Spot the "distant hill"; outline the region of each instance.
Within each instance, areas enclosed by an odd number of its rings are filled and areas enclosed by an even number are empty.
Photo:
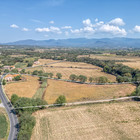
[[[30,39],[26,40],[22,40],[14,42],[11,42],[3,44],[1,45],[23,45],[38,46],[55,47],[91,47],[95,48],[99,47],[104,48],[122,48],[140,48],[140,39],[130,38],[105,38],[97,39],[77,38],[71,38],[69,39],[60,39],[56,40],[52,39],[48,40],[32,40]]]

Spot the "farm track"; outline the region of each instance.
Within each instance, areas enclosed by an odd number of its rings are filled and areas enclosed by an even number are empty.
[[[52,107],[63,106],[61,105],[68,106],[82,105],[91,104],[104,103],[116,101],[130,101],[128,100],[140,101],[140,96],[131,96],[129,97],[125,97],[110,99],[98,100],[90,101],[76,102],[71,103],[57,104],[44,105],[36,106],[29,106],[23,107],[15,108],[15,110],[21,109],[32,108],[37,108],[48,107],[46,108]]]

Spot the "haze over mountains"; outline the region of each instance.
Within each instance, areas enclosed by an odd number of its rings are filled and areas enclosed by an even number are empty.
[[[97,39],[91,38],[93,39],[81,38],[71,38],[69,39],[60,39],[56,40],[52,39],[48,40],[34,40],[30,39],[26,40],[20,40],[15,42],[11,42],[2,44],[3,45],[23,45],[38,46],[55,47],[94,47],[92,48],[97,47],[116,48],[134,48],[139,48],[140,46],[140,39],[138,38],[105,38]]]

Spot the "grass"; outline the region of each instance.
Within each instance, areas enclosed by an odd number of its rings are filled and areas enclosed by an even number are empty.
[[[23,68],[27,67],[27,63],[25,63],[17,62],[15,65],[16,68]]]
[[[47,80],[43,81],[39,88],[38,88],[36,92],[33,96],[34,100],[36,98],[38,98],[42,99],[43,97],[43,95],[47,87]]]
[[[31,140],[42,140],[40,139],[46,140],[65,139],[69,140],[73,139],[88,140],[92,139],[101,140],[125,140],[140,139],[140,118],[139,120],[140,112],[140,103],[138,102],[120,102],[118,103],[113,103],[99,104],[89,105],[70,107],[64,107],[52,109],[48,109],[36,112],[34,115],[36,118],[36,125],[33,131],[32,135]],[[135,108],[135,110],[130,110],[131,107]]]
[[[125,96],[130,94],[134,91],[136,87],[130,84],[116,85],[92,85],[80,84],[67,82],[54,80],[49,80],[48,78],[48,84],[45,96],[44,97],[45,100],[50,104],[54,103],[56,99],[57,99],[59,95],[65,95],[68,102],[82,101],[91,100],[96,100],[105,99],[116,98],[121,96]]]
[[[21,97],[27,97],[32,98],[33,96],[36,92],[40,85],[37,77],[28,76],[24,76],[26,80],[27,81],[12,83],[6,84],[4,87],[5,91],[9,98],[11,98],[12,93],[13,94],[16,94]]]
[[[113,55],[109,55],[97,54],[98,55],[93,54],[89,55],[91,56],[87,55],[80,55],[77,57],[89,57],[94,59],[107,60],[122,60],[131,61],[129,62],[134,61],[140,61],[140,57],[133,56],[135,57],[131,56],[127,56]]]
[[[9,122],[8,117],[4,109],[2,108],[0,108],[0,140],[6,140],[8,138],[9,128]]]
[[[59,60],[46,59],[39,59],[38,62],[39,60],[39,64],[35,64],[32,66],[42,65],[49,64],[47,63],[57,62]]]

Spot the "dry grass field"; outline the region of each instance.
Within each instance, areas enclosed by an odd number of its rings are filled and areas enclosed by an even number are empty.
[[[116,82],[116,77],[112,75],[102,72],[102,69],[98,68],[100,69],[87,69],[71,68],[67,68],[51,67],[43,67],[43,71],[46,72],[50,73],[50,72],[54,74],[54,76],[55,78],[57,73],[61,73],[62,74],[62,78],[60,79],[69,79],[69,76],[72,74],[80,75],[84,75],[88,77],[89,79],[89,77],[93,77],[95,78],[103,76],[107,77],[110,82]]]
[[[52,109],[48,109],[36,112],[34,115],[36,118],[36,125],[34,129],[33,128],[33,133],[31,139],[32,140],[139,140],[140,138],[140,106],[140,102],[120,102],[118,103],[111,103],[99,104],[89,105],[70,107],[64,107]]]
[[[59,60],[46,59],[39,59],[38,62],[39,60],[39,64],[35,64],[32,66],[44,65],[50,63],[57,62]]]
[[[123,60],[136,62],[134,61],[140,61],[140,57],[124,56],[112,55],[96,55],[92,54],[91,53],[90,58],[104,60]],[[77,57],[89,57],[89,55],[80,55]]]
[[[136,61],[134,62],[122,62],[122,64],[130,67],[136,69],[140,69],[140,61]]]
[[[48,80],[48,85],[44,99],[50,104],[54,103],[56,99],[57,99],[59,95],[65,95],[68,102],[80,101],[91,100],[108,99],[116,97],[125,96],[130,94],[134,91],[136,87],[130,84],[116,85],[92,85],[80,84],[67,82],[54,80]]]
[[[87,68],[94,68],[101,69],[101,68],[94,65],[84,63],[80,62],[71,62],[66,61],[59,63],[55,63],[48,66],[64,67],[71,67],[76,68],[74,67]]]
[[[8,138],[8,136],[10,128],[10,124],[8,123],[10,123],[8,117],[8,116],[4,108],[0,108],[0,140],[7,140]]]
[[[13,94],[16,94],[21,97],[27,97],[31,98],[36,92],[39,87],[39,82],[37,77],[27,76],[23,76],[28,80],[26,81],[20,82],[10,83],[5,85],[4,87],[5,91],[9,98],[11,98],[12,93]]]

